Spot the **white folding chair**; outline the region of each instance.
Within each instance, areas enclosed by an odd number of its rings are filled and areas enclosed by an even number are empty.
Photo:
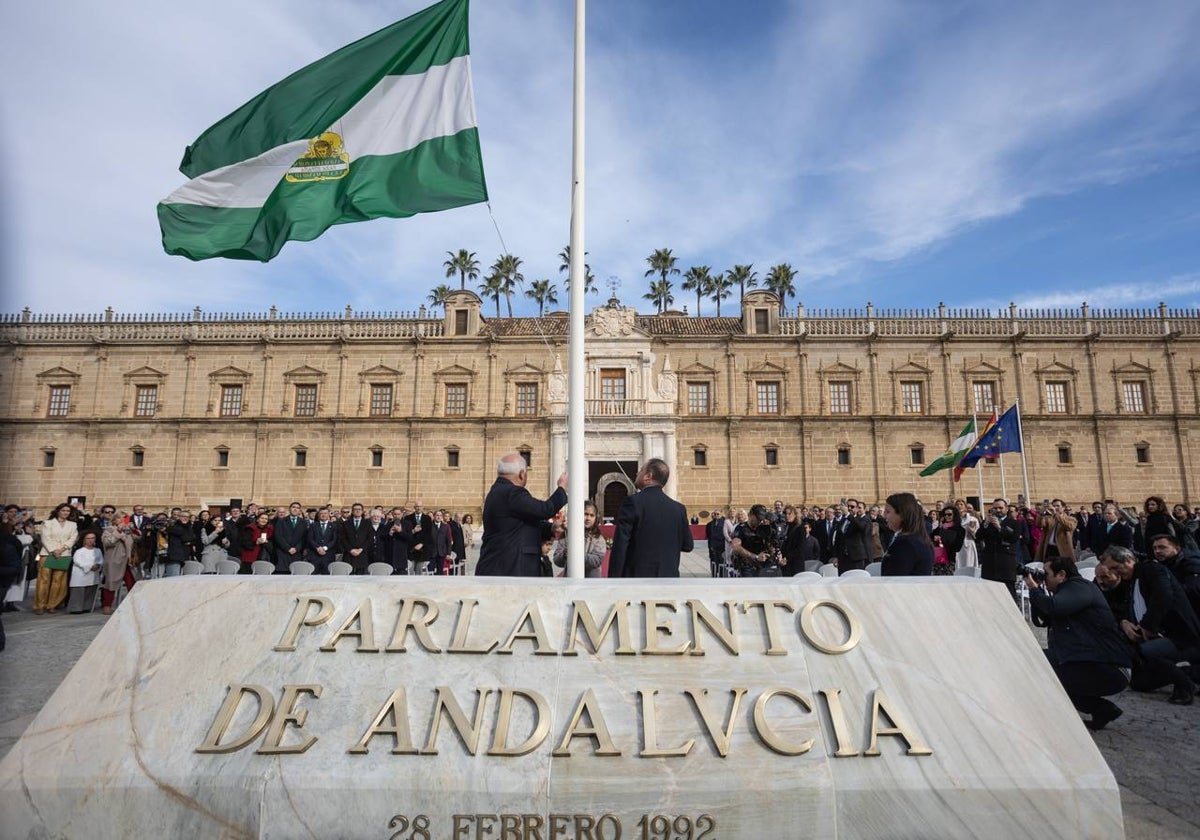
[[[1082,572],[1083,569],[1088,568],[1093,569],[1099,565],[1098,559],[1093,555],[1085,559],[1081,560],[1076,564],[1077,568]]]
[[[796,574],[792,579],[794,581],[808,583],[823,581],[822,575],[815,571],[807,571]]]
[[[873,576],[865,569],[853,569],[847,571],[840,575],[838,579],[869,578]]]
[[[204,572],[204,567],[201,562],[193,560],[188,560],[183,563],[181,574],[184,575],[198,575]]]
[[[310,562],[301,560],[292,562],[289,567],[290,574],[295,575],[312,575],[315,570],[315,566]]]
[[[348,563],[340,561],[336,561],[329,564],[328,571],[329,575],[334,576],[342,576],[351,575],[353,571],[353,566]]]
[[[835,578],[838,577],[838,571],[836,566],[832,564],[827,563],[819,566],[818,573],[823,577]]]
[[[368,565],[367,570],[368,575],[377,576],[388,576],[392,575],[394,570],[390,564],[381,562],[374,562]]]
[[[1078,569],[1080,576],[1086,580],[1091,581],[1095,581],[1096,570],[1096,566],[1088,566]]]
[[[865,570],[870,576],[875,577],[881,576],[882,563],[877,561],[871,563],[866,566]]]
[[[253,575],[273,575],[275,571],[275,565],[269,561],[262,560],[258,560],[253,562],[251,567]]]
[[[238,575],[241,563],[233,560],[218,560],[216,564],[216,573],[220,575]]]
[[[968,566],[964,567],[959,567],[955,569],[954,575],[975,578],[979,578],[981,570],[979,566]]]
[[[819,575],[819,570],[823,564],[818,560],[805,561],[805,572],[817,572]]]

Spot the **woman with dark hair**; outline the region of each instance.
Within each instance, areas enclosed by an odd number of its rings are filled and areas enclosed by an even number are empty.
[[[73,555],[78,536],[77,524],[71,519],[73,508],[65,503],[55,507],[52,518],[43,522],[40,534],[42,546],[39,558],[34,607],[34,614],[56,613],[66,599]]]
[[[884,516],[894,535],[882,559],[881,576],[920,576],[931,575],[933,571],[933,547],[929,537],[921,504],[912,493],[894,493],[886,499]]]
[[[1164,498],[1157,496],[1151,496],[1146,499],[1143,508],[1146,517],[1144,529],[1147,549],[1152,542],[1153,537],[1163,533],[1179,537],[1178,533]]]
[[[783,574],[793,576],[805,571],[807,560],[820,560],[820,544],[811,534],[811,523],[802,519],[794,506],[788,505],[784,507],[785,521],[787,529],[781,548],[781,563]]]
[[[933,573],[937,575],[953,575],[956,569],[956,556],[963,546],[966,538],[966,531],[961,522],[961,517],[956,507],[948,505],[941,510],[938,526],[933,535],[934,545],[942,548],[945,553],[945,563],[935,563]]]

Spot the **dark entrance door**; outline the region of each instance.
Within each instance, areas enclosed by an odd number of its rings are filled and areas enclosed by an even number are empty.
[[[611,516],[615,519],[617,511],[619,511],[621,505],[628,495],[628,490],[624,483],[617,481],[613,481],[605,487],[602,509],[605,513],[605,516]]]

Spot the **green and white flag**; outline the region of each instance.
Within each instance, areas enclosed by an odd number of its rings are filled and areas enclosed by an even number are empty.
[[[487,200],[473,99],[468,42],[468,0],[443,1],[347,46],[285,78],[206,130],[185,152],[180,170],[191,179],[157,206],[165,251],[197,260],[218,257],[270,261],[288,240],[307,241],[317,238],[332,225],[443,210]]]
[[[920,476],[929,476],[939,471],[955,467],[971,449],[974,445],[977,439],[975,420],[971,419],[963,428],[956,439],[950,444],[949,449],[920,472]]]

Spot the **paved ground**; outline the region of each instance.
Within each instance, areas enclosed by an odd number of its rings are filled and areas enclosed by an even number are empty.
[[[1167,703],[1168,689],[1149,695],[1127,692],[1116,700],[1125,710],[1124,716],[1106,730],[1093,735],[1119,783],[1128,840],[1185,840],[1200,836],[1200,704],[1180,708]],[[3,614],[8,639],[7,650],[0,654],[0,757],[6,754],[94,637],[106,619],[101,615],[33,616],[27,601],[23,612]],[[702,548],[684,557],[680,568],[685,577],[708,577],[707,551]],[[1013,709],[1011,726],[1020,727],[1020,709]]]

